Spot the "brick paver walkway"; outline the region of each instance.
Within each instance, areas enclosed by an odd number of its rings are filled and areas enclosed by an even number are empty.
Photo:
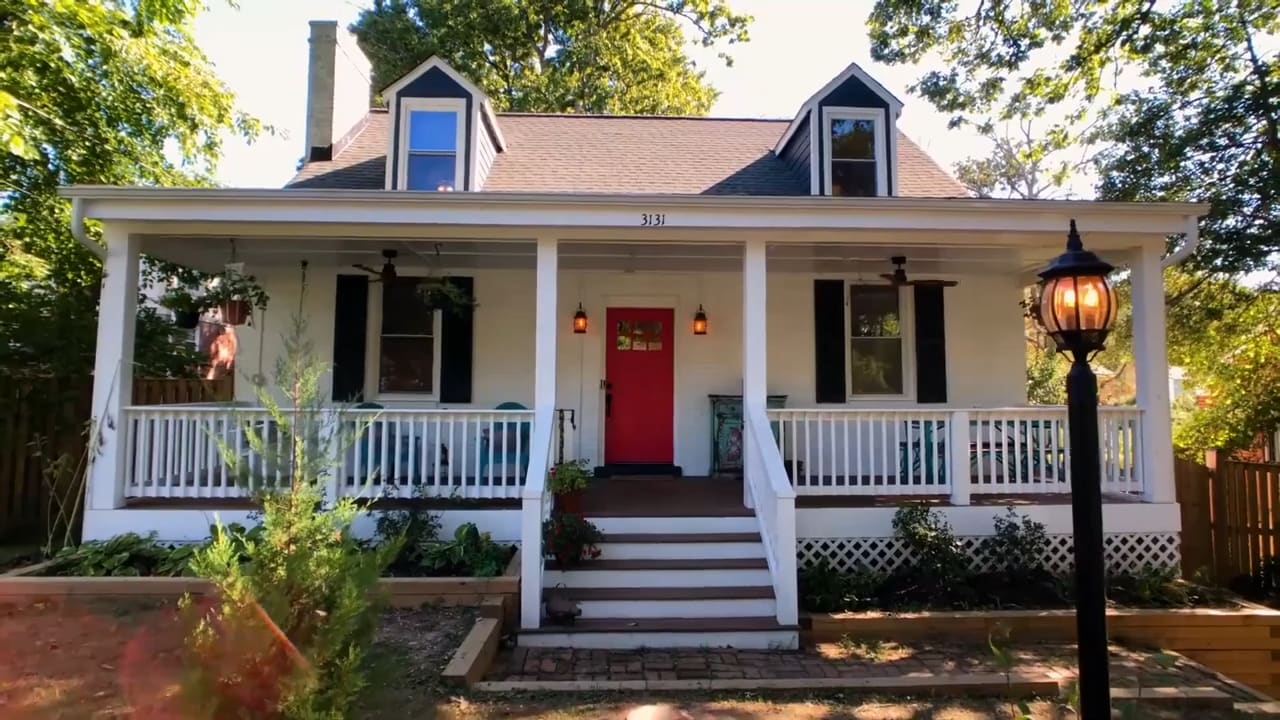
[[[512,681],[756,679],[919,677],[1003,672],[988,647],[938,644],[844,643],[824,644],[798,652],[783,652],[709,649],[624,651],[517,648],[502,651],[486,679]],[[1214,687],[1240,700],[1252,699],[1194,664],[1177,657],[1112,647],[1112,686],[1117,687],[1163,687]],[[1016,646],[1011,651],[1016,659],[1012,671],[1068,680],[1075,676],[1075,650],[1071,645],[1040,644]]]

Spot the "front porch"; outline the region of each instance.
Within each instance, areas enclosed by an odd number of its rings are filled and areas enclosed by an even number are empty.
[[[254,382],[240,383],[235,405],[128,405],[139,255],[145,253],[208,270],[219,270],[232,237],[239,261],[264,284],[274,304],[254,326],[238,328],[240,372],[262,377],[284,350],[272,334],[295,307],[308,321],[310,339],[334,371],[323,379],[323,427],[354,439],[321,475],[327,497],[394,498],[454,504],[442,512],[446,530],[468,521],[522,547],[522,627],[542,625],[542,589],[557,584],[537,550],[551,505],[545,474],[557,460],[580,458],[599,466],[636,461],[610,444],[610,436],[661,436],[647,461],[683,469],[686,478],[612,478],[595,483],[586,512],[611,534],[629,536],[625,573],[565,580],[603,584],[616,592],[668,577],[647,559],[684,552],[676,581],[686,588],[719,584],[770,596],[771,642],[795,637],[797,564],[836,554],[851,563],[872,562],[892,541],[892,508],[914,500],[937,504],[963,537],[987,536],[996,505],[1019,504],[1069,542],[1068,482],[1072,456],[1064,407],[1026,406],[1021,289],[1059,248],[1070,217],[1079,217],[1091,248],[1129,267],[1133,283],[1137,404],[1105,409],[1099,424],[1108,534],[1152,536],[1176,541],[1160,264],[1164,235],[1186,227],[1184,209],[1137,212],[1126,206],[938,201],[797,199],[764,203],[719,198],[651,199],[681,210],[659,227],[633,228],[636,200],[289,191],[249,200],[240,191],[192,196],[173,190],[121,201],[116,190],[84,189],[81,213],[103,220],[107,251],[94,400],[98,450],[90,471],[85,537],[156,528],[165,540],[192,540],[206,532],[210,507],[240,505],[257,489],[285,479],[274,449],[290,436],[254,399]],[[405,309],[352,264],[371,265],[387,247],[399,248],[399,276],[457,277],[479,304],[464,317],[415,316],[413,354],[382,352],[404,334],[382,318]],[[624,395],[615,352],[669,362]],[[910,276],[948,284],[888,284],[889,258],[906,254]],[[725,533],[737,536],[731,558],[703,555]],[[646,310],[643,332],[610,315],[618,309]],[[707,333],[694,333],[690,322],[702,307],[709,318]],[[577,308],[590,316],[583,333],[574,330]],[[670,606],[689,613],[688,600],[672,592]],[[738,598],[756,612],[761,598]]]

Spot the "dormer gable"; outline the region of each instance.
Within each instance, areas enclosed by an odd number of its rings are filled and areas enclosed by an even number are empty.
[[[489,98],[476,86],[439,57],[433,56],[391,84],[381,93],[387,104],[391,127],[387,137],[386,189],[426,191],[465,191],[482,189],[495,156],[507,147]]]
[[[897,120],[902,111],[902,102],[854,62],[805,101],[775,147],[775,154],[797,173],[808,176],[810,192],[815,195],[859,196],[894,196],[898,194]]]

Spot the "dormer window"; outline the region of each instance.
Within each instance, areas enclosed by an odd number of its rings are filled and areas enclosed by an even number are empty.
[[[432,191],[453,191],[463,189],[464,169],[461,150],[464,146],[464,123],[465,101],[459,99],[417,98],[405,98],[401,103],[401,145],[404,160],[400,163],[400,188],[411,190]]]
[[[851,197],[874,197],[888,194],[884,111],[877,109],[825,108],[823,114],[825,156],[828,160],[825,191],[827,195]]]

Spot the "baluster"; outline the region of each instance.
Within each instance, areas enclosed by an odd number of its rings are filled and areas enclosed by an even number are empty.
[[[463,471],[466,461],[465,449],[463,453],[456,453],[455,432],[455,417],[451,414],[448,418],[448,435],[449,439],[447,447],[449,451],[448,456],[449,464],[446,470],[448,476],[447,481],[448,490],[452,490],[454,483],[454,471],[456,467],[460,476]]]
[[[526,450],[523,446],[523,433],[522,429],[526,421],[524,418],[528,418],[527,422],[530,429],[530,439],[532,443],[533,421],[533,414],[529,414],[517,417],[513,429],[515,437],[515,449],[516,465],[512,472],[514,476],[514,488],[509,494],[516,498],[521,494],[519,489],[525,482],[524,476],[528,471],[527,465],[522,462]],[[527,450],[531,452],[531,447]]]
[[[442,418],[438,413],[434,419],[434,434],[431,441],[431,446],[433,461],[433,469],[431,477],[431,496],[439,496],[440,478],[442,455],[441,449],[442,433]]]
[[[845,477],[846,491],[850,493],[856,492],[856,486],[858,482],[857,476],[853,474],[850,465],[850,448],[849,425],[850,413],[844,412],[841,419],[843,436],[843,468]]]
[[[815,470],[815,465],[812,461],[811,454],[812,445],[810,441],[810,415],[807,411],[803,416],[804,420],[804,444],[805,470],[806,480],[811,483],[812,481],[812,474]],[[749,441],[744,437],[744,448],[749,445]],[[814,492],[822,492],[819,482],[819,488]]]

